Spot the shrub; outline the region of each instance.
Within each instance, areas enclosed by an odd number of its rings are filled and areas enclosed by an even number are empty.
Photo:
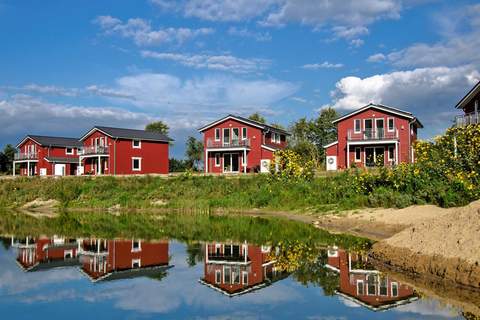
[[[315,171],[315,165],[313,161],[304,161],[301,156],[297,153],[291,150],[282,150],[276,151],[274,155],[274,159],[271,164],[270,168],[270,172],[273,178],[279,180],[289,181],[296,180],[307,180],[309,181],[313,179]]]

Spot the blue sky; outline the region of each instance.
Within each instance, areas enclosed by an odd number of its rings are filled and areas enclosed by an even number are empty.
[[[331,106],[344,113],[371,102],[382,103],[413,112],[426,125],[419,135],[426,140],[448,128],[456,112],[454,105],[480,78],[480,4],[466,0],[347,0],[343,1],[273,0],[215,0],[55,1],[24,1],[0,0],[0,132],[0,145],[15,143],[27,133],[54,135],[79,136],[95,124],[136,128],[158,119],[169,123],[175,143],[171,155],[183,157],[185,140],[188,135],[198,135],[196,128],[228,113],[248,115],[258,110],[270,121],[288,125],[302,116],[314,117],[321,108]]]

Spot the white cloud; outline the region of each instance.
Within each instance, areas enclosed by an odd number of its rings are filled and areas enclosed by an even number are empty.
[[[132,39],[137,46],[152,46],[167,43],[176,43],[181,44],[187,40],[201,36],[212,34],[214,30],[210,28],[201,28],[197,29],[183,28],[173,28],[153,29],[149,21],[139,18],[128,19],[124,24],[120,19],[109,16],[99,16],[93,20],[93,23],[98,25],[106,35],[117,35],[128,39]]]
[[[255,39],[257,41],[261,42],[270,41],[272,38],[269,32],[257,32],[251,31],[245,28],[238,28],[233,26],[228,29],[228,33],[229,35]]]
[[[322,63],[306,64],[301,67],[304,69],[309,69],[313,70],[322,69],[336,69],[341,68],[345,65],[338,63],[331,63],[327,61],[326,61]]]
[[[381,53],[376,53],[378,54],[374,54],[368,57],[367,60],[369,62],[380,62],[385,61],[386,57],[385,55]]]
[[[190,0],[185,4],[184,12],[187,17],[196,17],[204,20],[217,21],[241,21],[250,19],[262,14],[272,5],[278,1],[275,0]]]
[[[79,90],[74,88],[66,88],[58,86],[50,85],[29,84],[24,86],[1,86],[0,89],[7,91],[28,92],[40,94],[57,96],[74,97],[79,94]]]
[[[366,35],[370,32],[369,31],[366,27],[362,26],[347,27],[343,26],[337,26],[332,28],[333,33],[335,37],[340,38],[351,39],[359,36]]]
[[[229,55],[191,55],[175,53],[164,53],[149,51],[142,51],[142,56],[144,57],[157,59],[174,61],[186,66],[198,69],[207,69],[221,71],[226,71],[236,73],[246,73],[257,72],[268,68],[270,64],[270,60],[262,59],[245,59],[236,57]]]
[[[308,100],[304,99],[306,98],[298,97],[291,97],[290,99],[297,102],[304,103],[308,103]]]
[[[425,123],[431,124],[429,130],[437,130],[441,132],[453,119],[452,115],[455,111],[454,106],[459,99],[480,79],[480,74],[472,65],[453,68],[446,67],[420,68],[409,71],[399,71],[362,78],[352,76],[343,78],[336,83],[336,88],[332,93],[332,103],[322,106],[345,110],[353,110],[371,102],[380,103],[412,111]]]
[[[359,47],[363,45],[365,43],[364,40],[360,39],[353,39],[350,41],[350,45],[354,47]]]

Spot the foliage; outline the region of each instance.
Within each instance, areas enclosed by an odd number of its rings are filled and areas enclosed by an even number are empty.
[[[252,114],[248,117],[248,119],[262,123],[266,124],[266,119],[257,112],[256,112]]]
[[[4,148],[3,152],[0,152],[0,173],[12,174],[12,169],[14,157],[16,150],[12,145],[8,144],[4,147]]]
[[[204,146],[202,141],[190,136],[187,140],[185,154],[187,158],[187,163],[189,168],[199,170],[199,166],[201,161],[203,157]]]
[[[272,161],[270,170],[272,178],[286,181],[293,180],[312,180],[314,176],[314,165],[313,161],[309,161],[305,162],[300,156],[299,154],[291,150],[279,150],[275,152],[273,161]]]
[[[155,121],[157,122],[153,122],[146,125],[145,130],[147,131],[151,131],[161,133],[167,135],[168,135],[170,129],[168,125],[162,121]]]
[[[333,108],[327,108],[321,110],[317,118],[309,120],[306,118],[302,118],[291,125],[290,130],[292,134],[290,143],[293,150],[301,155],[305,161],[311,160],[315,163],[317,167],[325,160],[325,151],[323,146],[335,140],[337,134],[335,125],[331,122],[339,116]]]
[[[169,172],[183,172],[187,170],[190,166],[189,167],[190,164],[188,160],[171,158],[169,160]]]

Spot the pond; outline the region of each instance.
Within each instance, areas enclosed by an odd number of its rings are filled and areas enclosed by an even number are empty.
[[[288,240],[259,244],[247,241],[210,240],[206,241],[165,239],[161,240],[143,240],[132,238],[102,238],[51,236],[4,236],[0,248],[0,312],[3,318],[28,319],[34,318],[57,319],[142,319],[151,318],[174,319],[426,319],[470,319],[475,317],[459,308],[424,294],[411,285],[373,268],[365,254],[340,248],[334,245],[318,246],[306,241]]]

